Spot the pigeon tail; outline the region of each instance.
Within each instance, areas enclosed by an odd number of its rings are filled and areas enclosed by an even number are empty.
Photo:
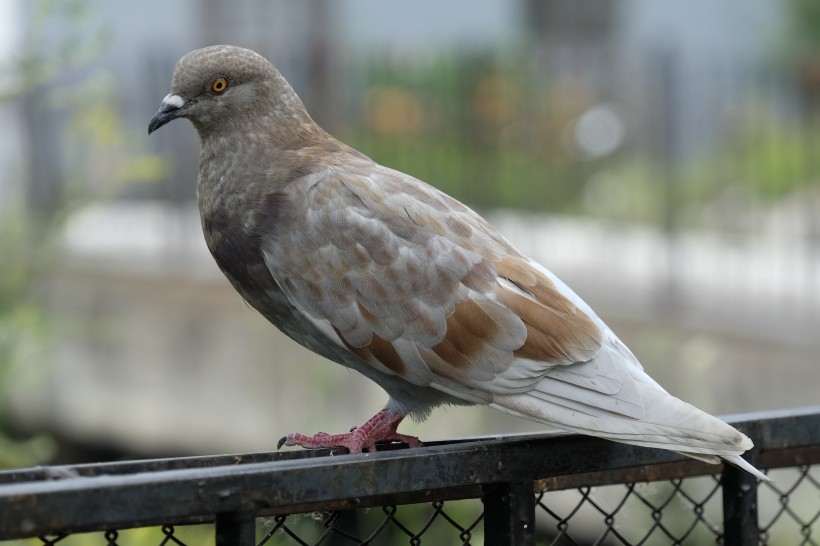
[[[722,459],[748,472],[760,480],[771,481],[768,477],[742,458],[740,454],[753,447],[752,441],[746,436],[721,420],[708,414],[654,386],[637,384],[646,412],[641,419],[598,408],[588,407],[588,413],[583,412],[583,405],[569,400],[565,407],[553,397],[548,404],[538,398],[537,391],[522,394],[496,395],[492,404],[495,409],[520,417],[530,419],[570,431],[633,445],[670,450],[712,464],[717,464]]]

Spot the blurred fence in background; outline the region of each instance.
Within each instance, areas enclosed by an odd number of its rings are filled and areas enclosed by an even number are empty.
[[[781,64],[745,65],[716,59],[705,65],[689,63],[673,50],[656,52],[644,60],[606,64],[604,59],[586,63],[576,60],[564,69],[547,59],[529,55],[471,59],[449,58],[378,62],[354,75],[361,86],[342,120],[334,119],[341,137],[364,149],[378,161],[414,174],[481,209],[507,207],[553,213],[574,214],[653,225],[668,232],[686,228],[724,231],[740,237],[767,234],[796,238],[815,246],[820,238],[820,131],[815,104],[818,90],[801,67]]]

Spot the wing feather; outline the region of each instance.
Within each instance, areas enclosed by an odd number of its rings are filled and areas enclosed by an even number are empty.
[[[411,382],[438,387],[446,378],[448,391],[500,393],[527,392],[543,381],[555,383],[554,392],[572,384],[580,394],[589,389],[606,396],[619,391],[621,375],[591,362],[600,351],[603,329],[596,317],[579,308],[546,273],[518,253],[477,214],[429,186],[384,168],[367,176],[350,175],[334,169],[321,179],[311,177],[305,216],[312,230],[333,230],[324,241],[314,233],[293,233],[290,240],[274,237],[266,254],[268,266],[293,304],[315,322],[327,321],[336,341],[373,366],[401,376]],[[284,261],[282,255],[286,247],[306,250]],[[389,345],[402,346],[402,351],[387,349]]]
[[[477,214],[431,187],[391,170],[379,167],[365,176],[332,168],[323,176],[307,176],[303,214],[309,228],[302,232],[280,233],[266,242],[266,263],[293,305],[324,332],[333,332],[331,339],[378,370],[397,375],[415,384],[435,387],[451,394],[463,392],[465,399],[474,399],[479,391],[486,395],[533,392],[533,396],[556,397],[590,408],[636,416],[643,410],[630,373],[619,369],[611,356],[601,354],[607,328],[574,294],[547,271],[521,255]],[[629,367],[634,359],[623,359]]]

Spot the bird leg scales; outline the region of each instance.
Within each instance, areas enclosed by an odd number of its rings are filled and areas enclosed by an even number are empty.
[[[412,447],[417,447],[422,444],[417,437],[397,433],[397,427],[405,416],[384,408],[360,426],[348,433],[336,434],[329,434],[320,432],[312,436],[296,433],[288,434],[279,441],[278,445],[280,449],[282,445],[293,446],[300,446],[304,448],[323,448],[344,447],[348,449],[350,453],[360,453],[364,451],[376,451],[376,444],[380,442],[400,442],[405,443]]]

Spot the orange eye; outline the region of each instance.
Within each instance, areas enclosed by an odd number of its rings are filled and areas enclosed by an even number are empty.
[[[212,92],[216,94],[221,94],[227,90],[229,84],[228,80],[224,77],[220,76],[213,80],[210,87]]]

